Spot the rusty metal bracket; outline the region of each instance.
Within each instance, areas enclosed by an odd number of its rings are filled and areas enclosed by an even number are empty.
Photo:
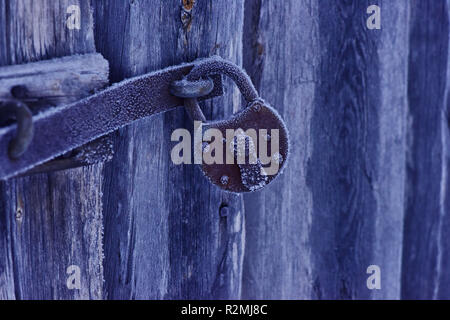
[[[26,151],[16,159],[11,158],[7,152],[10,142],[16,135],[16,125],[12,124],[0,129],[0,179],[4,180],[28,172],[38,172],[44,170],[52,170],[52,165],[45,167],[45,163],[81,146],[108,134],[139,119],[170,110],[183,105],[183,99],[170,94],[169,90],[170,84],[185,77],[193,69],[197,62],[174,66],[123,81],[81,100],[62,106],[48,109],[33,116],[34,136]],[[222,76],[217,74],[209,76],[214,86],[202,89],[206,95],[199,98],[201,100],[223,95]],[[64,167],[64,159],[59,159],[60,163],[57,167]],[[200,60],[208,61],[208,58]]]

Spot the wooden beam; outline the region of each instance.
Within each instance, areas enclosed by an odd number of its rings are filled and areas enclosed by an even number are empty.
[[[25,64],[6,66],[0,67],[0,100],[5,99],[12,98],[11,89],[16,86],[24,86],[27,90],[27,96],[25,100],[34,112],[40,111],[33,108],[39,101],[41,105],[48,106],[60,105],[72,101],[76,101],[91,94],[95,91],[105,87],[108,82],[109,68],[108,63],[99,53],[91,53],[82,55],[75,55]]]
[[[103,163],[92,166],[50,174],[39,174],[0,183],[0,299],[103,299],[102,230],[102,173]],[[4,1],[0,0],[0,66],[19,64],[75,54],[94,53],[93,22],[89,1],[83,0]],[[80,79],[81,86],[76,86],[77,81],[68,83],[60,82],[55,86],[56,90],[47,92],[49,96],[63,94],[67,102],[74,101],[105,84],[107,77],[105,61],[100,59],[98,55],[93,55],[87,60],[94,64],[99,63],[94,69],[99,73],[79,73],[83,70],[92,70],[93,64],[81,65],[85,58],[80,58],[79,70],[56,70],[51,74],[43,74],[39,81],[34,80],[26,83],[32,90],[47,83],[45,79],[57,74],[70,80],[75,77]],[[66,10],[69,5],[79,5],[81,9],[81,30],[66,29]],[[79,267],[81,278],[81,289],[69,289],[66,284],[68,278],[67,269],[71,264]],[[20,67],[9,67],[12,73]]]

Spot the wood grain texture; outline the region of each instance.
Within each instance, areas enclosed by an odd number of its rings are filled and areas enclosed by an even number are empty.
[[[103,297],[102,234],[102,164],[53,174],[41,174],[0,183],[0,299],[98,299]],[[95,53],[92,14],[89,1],[49,1],[5,1],[1,0],[0,5],[0,65],[18,64],[74,54]],[[81,30],[68,30],[65,25],[68,4],[79,4],[81,9]],[[81,276],[81,290],[69,290],[66,285],[67,278],[66,269],[71,265],[80,266]],[[86,95],[86,90],[81,90],[67,100],[77,99],[76,95]],[[99,87],[98,82],[92,82],[89,91]]]
[[[316,107],[312,122],[312,134],[314,141],[314,152],[309,164],[309,184],[313,192],[314,212],[312,232],[312,246],[315,252],[316,277],[314,286],[315,297],[338,299],[367,299],[376,295],[380,298],[398,298],[401,260],[402,239],[400,233],[403,227],[403,212],[405,169],[405,141],[407,66],[405,62],[408,55],[406,38],[408,26],[408,11],[407,2],[336,1],[333,5],[321,9],[320,16],[323,53],[321,67],[321,77],[323,81],[318,91]],[[367,15],[365,10],[372,4],[389,7],[383,10],[382,30],[368,30],[366,26]],[[369,265],[377,265],[381,268],[384,290],[379,292],[368,290],[366,283],[368,276],[366,270]]]
[[[52,106],[67,103],[70,101],[78,100],[89,95],[96,90],[103,88],[108,81],[109,69],[108,62],[99,54],[86,54],[84,55],[74,55],[56,59],[51,59],[32,63],[4,66],[0,68],[0,99],[8,99],[12,98],[11,89],[17,86],[22,86],[26,87],[27,103],[33,110],[35,114],[39,106],[38,101],[41,105]]]
[[[407,95],[408,77],[408,57],[410,53],[408,33],[410,2],[401,0],[394,3],[384,0],[378,3],[381,7],[382,27],[377,44],[378,67],[379,105],[374,107],[379,110],[378,135],[378,152],[377,156],[379,165],[375,172],[372,186],[376,201],[376,209],[373,223],[374,227],[374,233],[371,263],[381,267],[382,290],[371,290],[370,299],[399,299],[401,295],[401,285],[404,215],[405,208],[406,168],[408,105]],[[365,151],[375,157],[369,149]],[[372,77],[368,81],[375,81]],[[366,278],[370,275],[366,274]]]
[[[312,271],[311,249],[309,243],[312,214],[312,194],[306,183],[307,163],[312,151],[312,142],[309,134],[311,119],[314,108],[314,96],[318,84],[316,80],[320,53],[319,40],[318,2],[296,1],[246,1],[244,44],[245,67],[249,72],[262,97],[279,112],[286,121],[290,133],[291,145],[290,158],[284,173],[274,182],[261,192],[245,195],[246,227],[246,247],[244,261],[243,298],[252,299],[291,299],[311,297]]]
[[[409,81],[408,85],[409,115],[407,166],[407,184],[405,204],[405,223],[403,239],[402,290],[402,299],[450,299],[450,278],[448,272],[448,263],[450,259],[449,240],[449,230],[450,214],[448,185],[449,145],[448,99],[449,81],[448,71],[449,51],[449,7],[447,1],[415,1],[411,11],[410,34]]]
[[[63,0],[57,1],[35,0],[21,0],[19,1],[2,1],[0,5],[0,11],[2,27],[0,38],[2,42],[0,49],[0,57],[1,65],[10,65],[30,62],[65,56],[70,54],[95,53],[92,15],[90,11],[90,2],[82,0],[69,1]],[[69,30],[66,26],[66,21],[69,15],[65,13],[70,5],[79,5],[81,12],[81,30]]]
[[[321,3],[317,1],[286,1],[282,3],[259,1],[247,1],[246,11],[248,38],[253,38],[244,52],[248,57],[246,65],[265,99],[274,105],[287,120],[293,142],[291,160],[283,176],[276,183],[260,193],[245,197],[247,221],[247,234],[243,289],[245,298],[333,299],[366,298],[399,298],[402,239],[405,166],[407,58],[408,54],[408,2],[340,1]],[[366,286],[366,268],[373,263],[379,265],[383,271],[382,278],[390,285],[382,291],[371,292]],[[366,9],[371,4],[378,4],[383,8],[382,17],[384,32],[366,29]]]
[[[171,132],[177,128],[191,128],[192,124],[183,109],[163,115],[145,119],[118,132],[115,138],[115,158],[105,169],[104,197],[105,221],[105,284],[108,298],[119,299],[157,299],[240,298],[240,290],[244,240],[244,216],[241,197],[224,193],[209,184],[198,169],[191,165],[181,166],[172,165],[170,151],[174,144],[170,140]],[[97,50],[110,61],[112,81],[116,81],[178,63],[217,54],[240,65],[242,51],[243,1],[216,2],[206,1],[136,1],[95,1],[96,39]],[[224,117],[239,107],[239,94],[229,81],[225,85],[229,92],[225,97],[205,103],[204,110],[207,117]]]
[[[449,183],[450,141],[449,0],[349,0],[219,1],[147,0],[105,1],[71,0],[69,4],[81,4],[82,30],[70,31],[64,27],[68,0],[0,1],[0,66],[16,64],[79,53],[101,52],[110,63],[112,82],[215,53],[245,67],[264,99],[282,114],[290,130],[292,146],[288,167],[280,178],[261,192],[238,196],[223,192],[208,183],[197,167],[172,165],[170,134],[177,128],[192,128],[192,123],[182,109],[140,121],[114,134],[115,158],[111,163],[51,174],[41,174],[0,183],[0,299],[76,299],[80,298],[137,299],[407,299],[450,299],[450,273],[445,270],[450,263],[450,202]],[[226,117],[241,106],[241,96],[230,80],[226,82],[227,95],[201,104],[207,119]],[[82,269],[82,290],[66,289],[66,268],[74,263]],[[381,290],[369,290],[366,285],[368,265],[381,267]],[[381,6],[381,30],[367,30],[368,5]]]

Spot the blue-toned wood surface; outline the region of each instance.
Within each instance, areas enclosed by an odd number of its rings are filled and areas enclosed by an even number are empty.
[[[282,114],[290,130],[292,146],[288,167],[279,179],[260,192],[239,196],[224,193],[209,184],[194,166],[175,166],[170,159],[172,130],[193,125],[182,109],[143,120],[114,133],[115,156],[111,163],[59,173],[43,174],[0,183],[0,299],[52,298],[155,299],[243,298],[248,299],[373,299],[450,298],[450,274],[446,270],[450,261],[449,122],[449,0],[301,0],[191,1],[183,0],[71,1],[82,5],[82,30],[70,33],[63,26],[68,1],[11,1],[0,0],[0,66],[78,53],[99,52],[109,61],[111,82],[197,58],[217,54],[245,67],[263,98]],[[225,96],[202,104],[207,119],[226,117],[242,106],[238,90],[227,80]],[[82,290],[66,289],[66,267],[71,264],[82,267]],[[369,290],[366,285],[368,265],[378,265],[381,270],[381,290]],[[366,25],[369,5],[381,6],[381,30],[369,30]]]

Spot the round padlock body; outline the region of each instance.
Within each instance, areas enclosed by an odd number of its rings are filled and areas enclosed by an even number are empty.
[[[203,133],[212,128],[220,131],[223,138],[222,149],[223,163],[202,163],[202,170],[210,181],[221,188],[231,192],[249,192],[258,190],[270,183],[281,173],[287,162],[289,147],[288,131],[283,121],[276,111],[261,100],[256,100],[239,112],[233,115],[230,119],[203,123]],[[213,152],[206,143],[203,147],[203,155]]]

